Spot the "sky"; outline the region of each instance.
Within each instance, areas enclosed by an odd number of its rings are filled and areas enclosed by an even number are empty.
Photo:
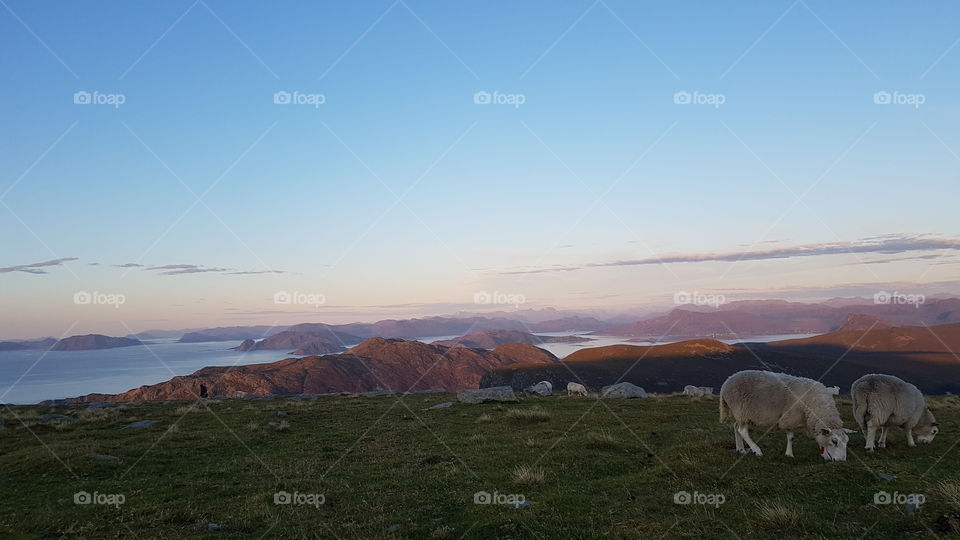
[[[929,295],[958,293],[960,122],[960,6],[954,2],[892,3],[798,1],[730,2],[463,2],[459,1],[263,2],[171,0],[165,2],[1,0],[0,16],[0,339],[96,332],[120,335],[147,329],[366,320],[494,309],[543,308],[611,311],[670,305],[679,291],[722,294],[727,300],[775,297],[809,301],[892,290]]]

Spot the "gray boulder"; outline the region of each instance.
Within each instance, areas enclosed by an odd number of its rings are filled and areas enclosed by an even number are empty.
[[[552,386],[549,382],[545,381],[541,381],[524,389],[524,392],[537,395],[544,397],[551,396],[552,394]]]
[[[627,382],[622,382],[609,386],[603,387],[600,392],[600,398],[645,398],[648,396],[646,391],[642,388]]]
[[[466,403],[477,404],[487,402],[517,402],[518,400],[510,386],[500,386],[488,388],[460,390],[457,394],[458,401]]]

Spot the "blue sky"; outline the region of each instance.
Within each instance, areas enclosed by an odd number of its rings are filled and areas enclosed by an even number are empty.
[[[36,2],[5,0],[0,8],[0,116],[0,228],[3,240],[0,280],[2,337],[169,327],[377,318],[472,310],[474,293],[498,291],[523,296],[528,307],[619,309],[666,303],[678,289],[723,292],[730,298],[766,296],[815,299],[901,287],[928,293],[955,292],[960,98],[956,92],[960,62],[956,3],[712,2],[223,2]],[[322,306],[277,306],[272,296],[282,290],[323,296]],[[125,295],[121,307],[74,304],[78,290]],[[716,253],[715,261],[585,266],[674,255],[695,259]],[[273,103],[277,91],[324,96],[321,106]],[[73,103],[77,91],[122,95],[123,105]],[[476,92],[495,93],[523,104],[476,104]],[[678,91],[723,104],[676,104]],[[824,244],[869,248],[821,256]],[[779,249],[791,254],[756,258],[739,254]],[[66,258],[77,259],[26,270],[21,266]],[[877,91],[904,103],[875,104]],[[897,234],[894,248],[874,238]],[[177,275],[159,267],[193,265]],[[916,240],[942,239],[938,248]]]

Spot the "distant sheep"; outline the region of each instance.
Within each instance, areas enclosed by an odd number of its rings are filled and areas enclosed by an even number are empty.
[[[690,385],[686,385],[683,390],[683,394],[694,397],[702,397],[706,395],[713,395],[713,387],[701,387]]]
[[[834,395],[839,395],[841,389],[837,386],[833,386],[831,387],[827,387],[827,390],[829,394]]]
[[[844,429],[836,404],[824,385],[811,379],[764,371],[748,370],[732,374],[721,387],[719,409],[721,424],[732,417],[734,421],[734,432],[737,451],[744,453],[752,451],[758,456],[762,455],[761,449],[750,437],[749,428],[769,429],[776,428],[786,431],[787,440],[786,455],[793,458],[792,443],[794,431],[802,431],[818,442],[821,456],[828,461],[845,461],[850,430]],[[749,446],[749,450],[744,450],[744,441]]]
[[[854,416],[866,436],[866,451],[873,451],[877,428],[881,430],[877,446],[885,449],[888,428],[897,426],[905,430],[908,447],[915,447],[914,436],[920,443],[930,443],[939,431],[939,427],[933,415],[927,407],[922,392],[914,385],[890,375],[870,374],[862,377],[853,383],[851,390]]]
[[[568,382],[567,388],[568,396],[572,395],[579,396],[587,396],[588,394],[587,388],[583,384],[572,382]]]

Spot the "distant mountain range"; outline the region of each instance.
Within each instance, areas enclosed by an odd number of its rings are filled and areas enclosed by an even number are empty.
[[[681,307],[661,316],[628,324],[613,326],[604,330],[604,334],[628,337],[658,338],[663,337],[713,337],[729,339],[747,338],[753,336],[784,334],[816,334],[830,332],[839,328],[847,316],[853,314],[869,315],[883,320],[886,324],[898,326],[927,325],[940,325],[960,321],[960,298],[930,299],[921,304],[867,304],[848,299],[818,304],[809,304],[777,300],[732,302],[715,308],[703,307]]]
[[[491,349],[506,343],[521,343],[537,345],[548,343],[580,343],[592,341],[592,338],[579,336],[540,336],[530,333],[514,330],[483,330],[470,333],[454,339],[435,341],[431,344],[449,347],[459,346],[476,348]]]
[[[51,347],[51,350],[58,351],[94,350],[142,345],[145,343],[140,340],[120,337],[113,337],[97,334],[72,336],[58,341]]]

